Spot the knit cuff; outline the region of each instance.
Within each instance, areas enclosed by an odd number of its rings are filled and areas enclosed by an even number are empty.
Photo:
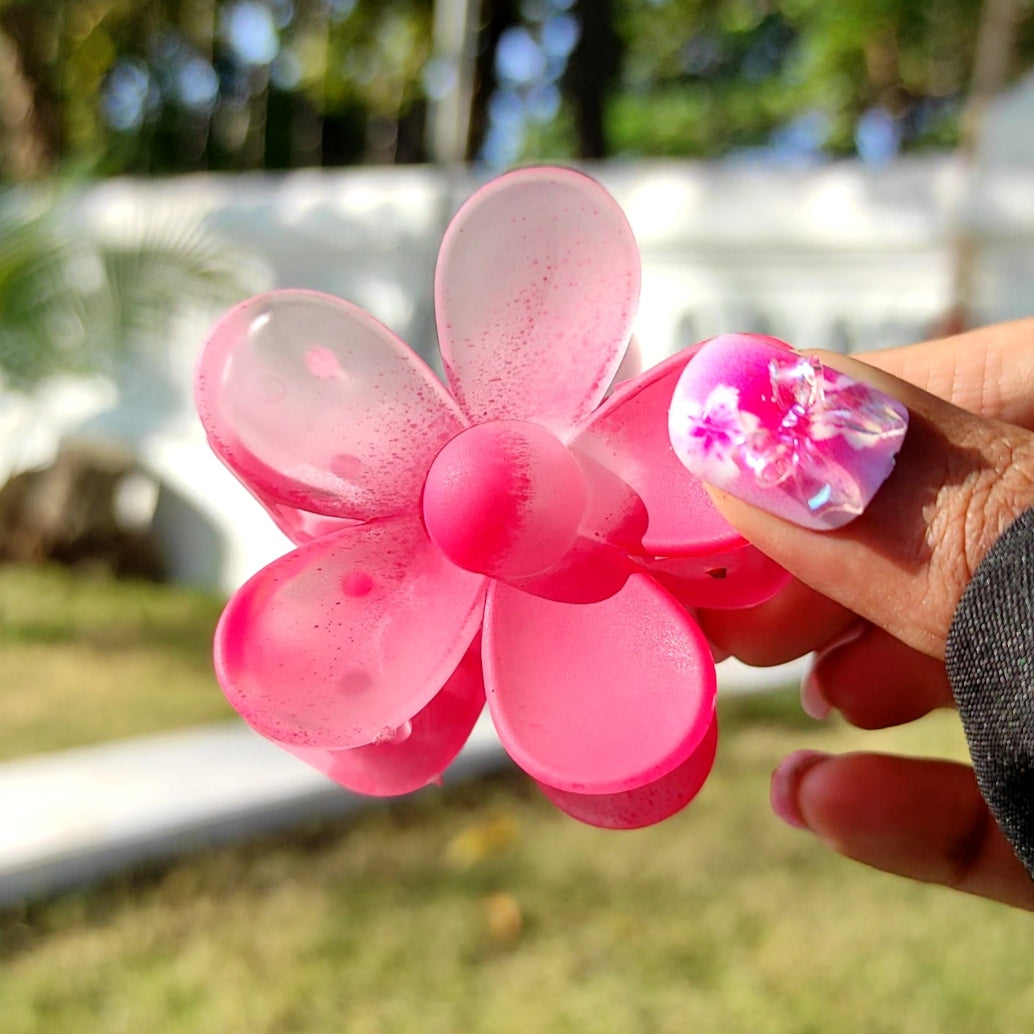
[[[947,672],[969,747],[979,787],[996,821],[1029,873],[1034,878],[1034,507],[1018,517],[983,559],[960,601],[950,627],[946,649]]]

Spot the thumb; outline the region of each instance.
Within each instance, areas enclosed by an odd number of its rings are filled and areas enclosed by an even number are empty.
[[[1024,429],[976,416],[889,374],[840,354],[799,354],[772,339],[727,334],[706,343],[686,366],[670,407],[670,436],[678,458],[707,484],[721,513],[748,539],[803,582],[921,651],[942,659],[952,614],[979,561],[1015,518],[1034,503],[1034,434]]]

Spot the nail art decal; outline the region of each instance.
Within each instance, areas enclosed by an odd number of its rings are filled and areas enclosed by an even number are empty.
[[[908,414],[903,404],[872,387],[822,365],[816,357],[801,355],[774,339],[751,335],[724,335],[707,342],[686,367],[676,387],[669,413],[669,436],[676,455],[689,470],[703,480],[780,517],[819,531],[836,529],[861,514],[892,469],[907,430]]]

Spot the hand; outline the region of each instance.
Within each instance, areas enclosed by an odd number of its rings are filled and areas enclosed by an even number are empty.
[[[896,467],[863,514],[837,531],[810,531],[770,515],[715,489],[712,494],[723,513],[743,534],[793,573],[796,581],[744,621],[741,613],[712,611],[700,615],[706,632],[717,646],[752,664],[770,665],[818,650],[804,689],[804,706],[815,715],[836,707],[854,725],[869,729],[905,723],[953,702],[943,663],[946,639],[953,612],[979,561],[1015,517],[1034,503],[1034,319],[984,329],[948,339],[858,357],[822,356],[824,363],[886,392],[908,406],[912,420]],[[773,776],[773,807],[785,820],[809,830],[842,854],[887,871],[1034,909],[1034,884],[991,817],[967,765],[864,753],[833,757],[800,751],[786,759]]]

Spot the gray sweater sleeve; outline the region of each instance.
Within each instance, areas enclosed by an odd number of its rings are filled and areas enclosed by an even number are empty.
[[[1034,877],[1034,508],[1018,517],[980,563],[955,612],[947,641],[946,662],[948,676],[964,728],[980,790],[999,825],[1029,873]]]

